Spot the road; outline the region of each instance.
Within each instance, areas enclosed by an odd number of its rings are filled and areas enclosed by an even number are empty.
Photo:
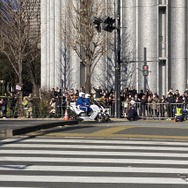
[[[178,123],[173,121],[144,121],[143,120],[139,121],[122,121],[114,121],[106,123],[86,122],[81,123],[77,125],[58,126],[54,128],[50,129],[46,129],[40,130],[36,132],[31,132],[26,135],[35,136],[51,137],[72,138],[90,138],[94,139],[98,138],[113,139],[142,139],[153,140],[184,141],[188,141],[188,126],[187,121],[182,123]]]
[[[2,140],[0,142],[0,187],[12,187],[37,188],[42,187],[57,188],[61,187],[72,188],[139,188],[187,188],[188,182],[186,178],[188,171],[188,143],[184,142],[137,140],[104,139],[59,138],[25,137],[19,137]]]

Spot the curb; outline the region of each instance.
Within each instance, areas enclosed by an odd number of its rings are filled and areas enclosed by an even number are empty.
[[[78,124],[78,121],[73,120],[70,120],[66,121],[52,122],[48,122],[40,124],[27,126],[19,128],[11,129],[1,130],[0,133],[0,139],[3,139],[12,137],[18,135],[25,134],[30,132],[34,132],[42,129],[46,129],[53,128],[58,126],[73,125]]]

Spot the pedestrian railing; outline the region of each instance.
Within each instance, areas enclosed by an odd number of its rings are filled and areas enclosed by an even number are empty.
[[[173,119],[175,116],[176,107],[178,107],[182,109],[182,112],[186,118],[188,110],[186,103],[143,103],[137,102],[134,104],[133,105],[136,110],[139,117],[143,119]]]
[[[157,102],[145,103],[139,102],[129,103],[125,106],[123,102],[122,103],[121,109],[122,115],[122,117],[126,117],[128,111],[131,106],[133,106],[137,112],[139,118],[146,119],[173,119],[175,116],[175,111],[176,107],[180,107],[182,110],[183,115],[184,113],[185,119],[187,116],[188,108],[187,104],[183,103],[155,103]],[[67,105],[56,105],[56,107],[52,110],[50,106],[48,101],[43,101],[43,102],[39,99],[36,100],[38,101],[34,103],[32,108],[32,112],[30,112],[30,116],[34,118],[38,118],[55,117],[59,118],[64,117],[65,110],[67,109]],[[0,117],[6,116],[7,117],[18,117],[18,110],[20,110],[20,108],[16,106],[12,107],[7,105],[5,110],[1,105],[0,110]],[[108,106],[109,105],[104,105],[106,110],[110,117],[114,117],[115,115],[115,106],[113,102],[112,105]],[[27,116],[28,112],[27,110],[29,109],[23,109],[23,116]],[[67,100],[65,104],[69,104]],[[62,104],[64,103],[59,103]]]

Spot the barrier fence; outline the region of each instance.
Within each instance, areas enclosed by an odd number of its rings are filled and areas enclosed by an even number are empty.
[[[121,110],[122,113],[122,117],[126,117],[128,113],[129,108],[132,107],[136,110],[139,118],[146,119],[173,119],[175,116],[175,111],[176,107],[180,107],[185,117],[187,120],[188,105],[184,103],[154,103],[156,102],[150,103],[144,103],[138,102],[128,103],[125,105],[123,101],[122,103]],[[37,98],[33,104],[32,108],[26,108],[22,106],[22,116],[27,117],[39,118],[54,117],[60,118],[65,116],[64,115],[65,111],[68,107],[69,102],[67,101],[54,106],[53,108],[50,106],[48,101],[39,100],[39,98]],[[0,106],[0,117],[18,117],[18,111],[20,110],[20,106],[13,106],[8,105],[4,106]],[[110,106],[103,103],[103,107],[104,105],[110,117],[115,117],[115,104],[113,101]]]
[[[139,117],[143,119],[173,119],[175,116],[177,106],[179,108],[181,108],[182,112],[185,117],[186,120],[187,118],[188,107],[187,104],[183,103],[147,103],[143,104],[139,102],[137,102],[134,104],[133,105],[136,110]]]

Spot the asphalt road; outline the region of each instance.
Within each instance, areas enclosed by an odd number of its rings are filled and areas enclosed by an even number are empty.
[[[14,120],[14,119],[10,120],[8,119],[4,120],[0,120],[0,133],[7,131],[7,133],[11,132],[12,136],[25,135],[35,136],[66,137],[98,138],[129,139],[150,139],[179,140],[188,141],[188,121],[182,122],[178,122],[162,120],[161,121],[157,120],[146,120],[132,121],[128,121],[122,118],[123,119],[113,119],[109,122],[105,123],[98,123],[93,121],[89,122],[83,122],[76,124],[79,122],[70,121],[66,121],[58,119],[41,119],[43,120],[35,119],[31,120],[31,119],[18,120],[18,119]],[[10,133],[7,137],[11,137]]]

